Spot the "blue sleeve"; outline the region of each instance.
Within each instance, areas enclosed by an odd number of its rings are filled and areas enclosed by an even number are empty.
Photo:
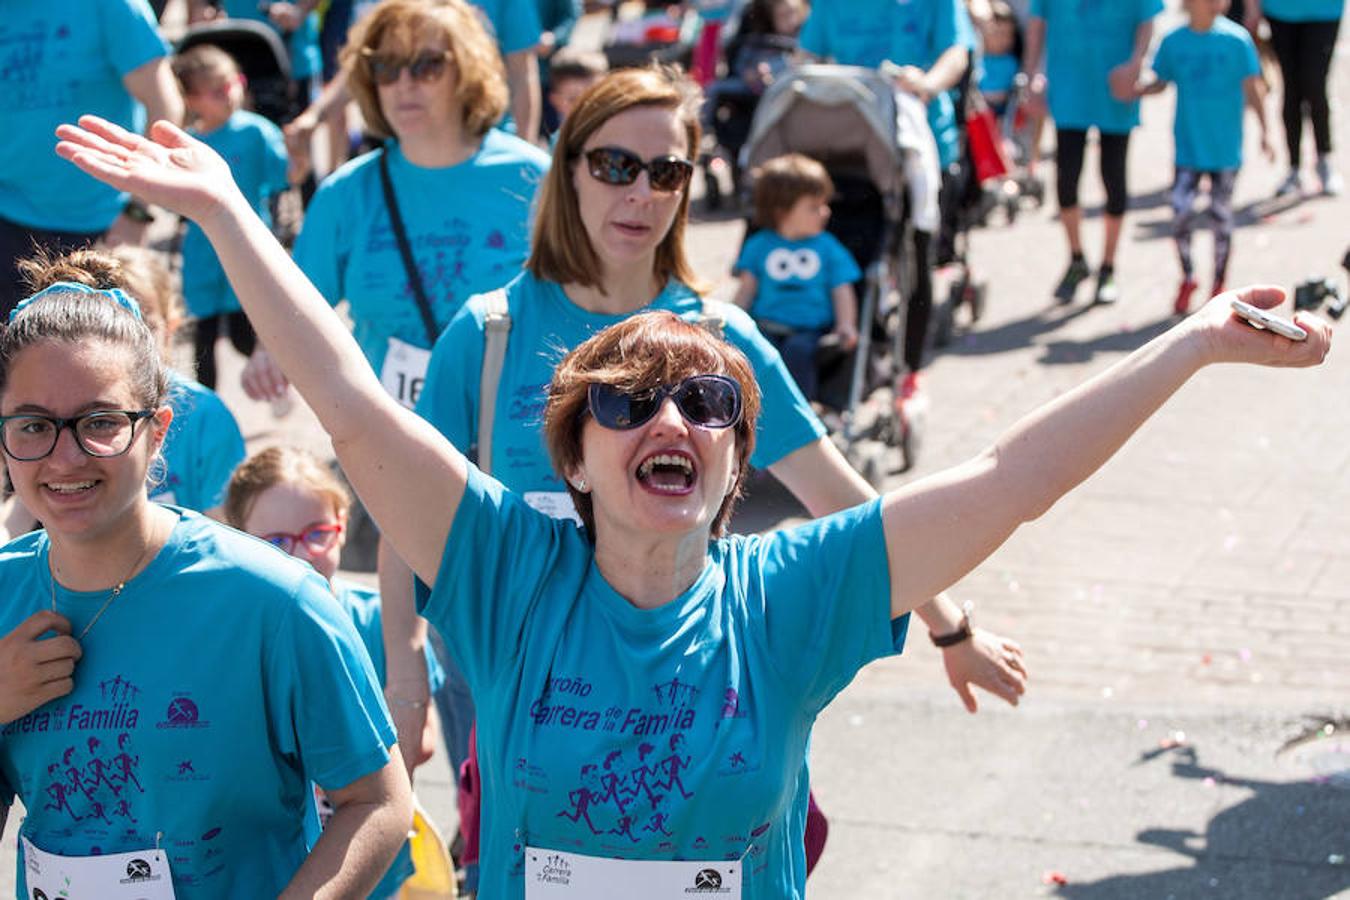
[[[327,791],[342,788],[381,769],[389,761],[388,749],[397,741],[370,658],[347,612],[340,607],[324,580],[315,573],[302,580],[277,629],[270,655],[268,684],[275,687],[275,696],[269,698],[268,716],[280,753],[295,758],[305,774]]]
[[[345,296],[345,284],[342,276],[346,265],[346,249],[342,244],[339,232],[343,203],[342,189],[349,182],[345,179],[320,186],[305,212],[302,228],[296,239],[292,252],[294,260],[330,305],[336,306]]]
[[[1157,77],[1163,81],[1172,82],[1176,80],[1175,63],[1174,59],[1176,42],[1175,37],[1177,31],[1173,30],[1160,43],[1154,56],[1151,67]]]
[[[844,284],[849,284],[857,281],[862,277],[862,273],[854,257],[832,234],[825,232],[827,252],[829,256],[829,285],[831,289]]]
[[[956,18],[955,23],[958,43],[974,55],[980,49],[980,43],[979,38],[966,6],[961,2],[956,11]]]
[[[572,522],[555,520],[530,508],[520,497],[470,465],[465,492],[455,516],[433,588],[427,596],[424,588],[418,591],[418,611],[441,631],[455,660],[471,685],[483,684],[497,677],[517,654],[533,607],[570,547],[584,541]]]
[[[1139,0],[1139,8],[1138,23],[1142,23],[1152,18],[1162,12],[1164,8],[1163,0]]]
[[[955,46],[964,46],[961,22],[964,18],[966,27],[971,29],[971,36],[973,40],[973,29],[965,12],[963,0],[942,0],[937,5],[931,46],[932,64],[945,51]]]
[[[263,158],[261,192],[264,196],[277,194],[288,187],[287,176],[289,161],[283,134],[280,129],[268,121],[261,129],[261,151]]]
[[[799,36],[799,47],[804,51],[822,59],[830,57],[833,53],[829,44],[825,4],[819,3],[812,6],[807,18],[802,27]]]
[[[536,0],[502,0],[497,6],[497,14],[489,16],[502,56],[536,47],[542,33]]]
[[[221,505],[224,500],[229,481],[235,469],[246,458],[245,443],[236,420],[220,398],[212,393],[196,397],[194,415],[203,417],[201,424],[202,440],[198,447],[199,454],[194,472],[201,496],[201,510],[208,510]]]
[[[1045,5],[1046,7],[1046,0],[1030,0],[1028,14],[1028,18],[1046,18]]]
[[[770,658],[781,662],[783,676],[798,682],[812,708],[822,709],[868,662],[896,652],[895,631],[908,625],[904,616],[892,621],[890,609],[890,578],[879,499],[864,505],[799,526],[748,539],[762,582],[764,629]]]
[[[756,446],[750,462],[757,468],[767,468],[799,449],[815,442],[825,434],[825,429],[802,394],[777,351],[763,336],[746,313],[738,307],[726,304],[726,338],[747,356],[755,372],[762,396],[761,416],[756,431]]]
[[[768,244],[763,238],[765,232],[761,231],[747,238],[743,245],[733,268],[733,274],[747,272],[758,278],[763,277],[763,266]]]
[[[483,324],[475,313],[476,301],[470,300],[455,316],[434,345],[425,381],[416,405],[416,412],[432,425],[464,454],[469,455],[477,442],[478,394],[481,381],[485,337]]]
[[[109,60],[118,74],[124,76],[147,62],[168,55],[169,47],[160,34],[157,22],[147,0],[100,0],[95,6],[101,19],[97,26],[104,38]]]
[[[1240,37],[1243,56],[1243,69],[1244,79],[1261,75],[1261,67],[1255,44],[1245,30],[1240,31]]]

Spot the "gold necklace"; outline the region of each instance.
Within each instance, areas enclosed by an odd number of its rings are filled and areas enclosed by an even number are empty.
[[[147,559],[155,543],[153,535],[146,547],[128,572],[126,576],[113,587],[108,597],[92,618],[85,626],[77,637],[77,642],[82,642],[86,636],[104,613],[123,591],[127,582],[132,578]],[[56,613],[56,587],[54,565],[51,561],[49,548],[49,574],[51,609]]]

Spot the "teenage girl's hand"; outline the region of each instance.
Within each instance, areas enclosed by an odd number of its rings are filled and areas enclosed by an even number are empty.
[[[148,139],[98,117],[87,115],[80,117],[78,126],[66,124],[58,127],[56,133],[60,139],[55,151],[88,174],[117,189],[129,192],[146,202],[158,205],[201,224],[219,210],[233,203],[247,205],[234,182],[228,164],[213,150],[170,123],[160,120],[152,126]]]
[[[261,347],[257,347],[247,362],[241,373],[241,385],[247,396],[256,401],[270,401],[279,400],[288,395],[289,381],[271,356]]]
[[[69,620],[52,610],[42,610],[30,616],[0,640],[0,722],[8,724],[50,701],[70,693],[73,689],[73,671],[83,652],[72,636]],[[56,637],[42,638],[47,632],[56,632]]]
[[[942,650],[943,660],[949,681],[970,713],[977,713],[978,703],[971,686],[977,686],[1015,707],[1025,691],[1028,677],[1020,646],[1017,642],[976,627],[970,639]]]
[[[1306,312],[1295,313],[1292,320],[1309,333],[1306,340],[1294,341],[1269,331],[1254,328],[1232,312],[1231,301],[1235,297],[1259,308],[1288,316],[1285,290],[1275,286],[1258,285],[1225,292],[1212,299],[1194,315],[1177,327],[1190,331],[1199,342],[1206,361],[1211,363],[1232,362],[1278,367],[1308,367],[1321,364],[1330,350],[1333,333],[1332,327],[1324,319]]]

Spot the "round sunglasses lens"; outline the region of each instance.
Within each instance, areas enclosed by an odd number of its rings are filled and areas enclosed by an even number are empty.
[[[636,427],[651,417],[656,408],[655,395],[650,392],[646,392],[634,395],[618,390],[610,385],[592,385],[589,396],[591,412],[597,423],[606,428],[617,430],[623,430]]]
[[[620,150],[601,148],[587,154],[591,175],[606,183],[614,185],[627,185],[633,183],[641,170],[641,161],[633,155]]]
[[[440,54],[424,54],[412,61],[408,66],[410,75],[414,80],[423,81],[431,81],[436,79],[444,72],[445,58]]]
[[[691,172],[691,166],[682,160],[672,159],[662,159],[652,161],[648,168],[651,185],[654,190],[665,192],[673,192],[682,189],[687,181]]]
[[[737,413],[737,400],[734,387],[727,382],[717,379],[691,379],[682,386],[676,397],[682,413],[692,422],[707,427],[727,427],[734,421]]]

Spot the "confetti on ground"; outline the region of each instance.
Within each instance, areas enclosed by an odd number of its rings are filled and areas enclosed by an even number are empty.
[[[1208,653],[1204,653],[1201,660],[1204,666],[1209,666],[1212,662],[1212,655]]]
[[[1055,870],[1048,870],[1042,874],[1042,883],[1048,884],[1064,885],[1068,883],[1068,877],[1062,872]]]
[[[1173,749],[1185,746],[1186,742],[1186,736],[1184,731],[1176,731],[1171,735],[1158,741],[1159,747],[1164,750]]]
[[[1143,730],[1147,728],[1149,723],[1147,719],[1139,719],[1137,722],[1137,727],[1139,730]]]
[[[1329,854],[1327,862],[1332,865],[1343,865],[1345,862],[1345,856],[1341,854]]]
[[[1218,784],[1215,778],[1211,776],[1207,776],[1203,781],[1203,784],[1207,787],[1213,788]]]
[[[1252,651],[1248,648],[1243,648],[1238,651],[1239,658],[1245,663],[1250,661],[1252,657]]]
[[[1111,699],[1114,693],[1114,689],[1110,686],[1106,686],[1101,689],[1101,695],[1103,699]]]
[[[851,726],[858,727],[864,723],[864,718],[862,715],[854,714],[849,717],[848,721]]]

